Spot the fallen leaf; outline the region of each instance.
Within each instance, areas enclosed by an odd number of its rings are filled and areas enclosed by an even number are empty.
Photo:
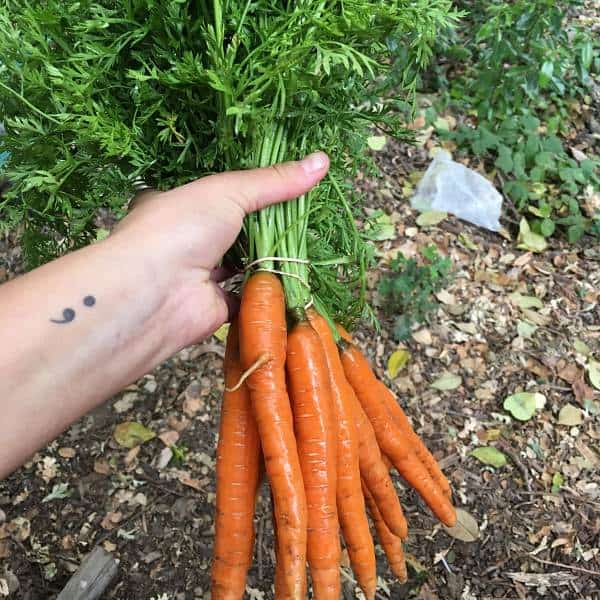
[[[121,512],[108,512],[100,524],[102,528],[109,531],[113,529],[122,521],[123,515]]]
[[[110,553],[114,552],[117,548],[117,546],[111,542],[107,540],[102,544],[102,545],[106,551]]]
[[[522,218],[520,223],[517,247],[521,249],[528,250],[532,252],[543,252],[547,247],[547,243],[544,237],[536,233],[532,232],[526,219]]]
[[[594,390],[589,386],[585,382],[583,372],[581,376],[572,383],[572,388],[577,401],[583,404],[587,401],[593,399],[594,395]]]
[[[589,379],[591,384],[598,390],[600,390],[600,363],[593,360],[590,360],[587,366],[588,374]]]
[[[13,539],[22,542],[26,541],[29,537],[31,533],[31,522],[27,519],[23,517],[17,517],[11,521],[8,525],[7,529]]]
[[[560,410],[557,423],[560,425],[571,426],[575,426],[581,424],[583,421],[583,414],[581,410],[577,407],[569,403],[564,406]]]
[[[483,446],[472,450],[469,454],[484,464],[499,468],[507,464],[507,460],[505,455],[494,447],[490,446]]]
[[[536,308],[540,309],[544,306],[540,299],[534,296],[530,296],[522,295],[517,292],[515,292],[511,294],[510,293],[509,297],[513,303],[517,305],[519,308],[524,309]]]
[[[551,491],[555,494],[559,491],[562,486],[564,482],[564,478],[560,472],[556,472],[553,476],[552,481],[552,486]]]
[[[201,397],[201,387],[198,381],[194,380],[189,384],[184,393],[183,411],[187,416],[191,417],[193,416],[204,407],[204,401]]]
[[[578,379],[582,377],[581,370],[573,363],[568,363],[557,371],[557,375],[562,379],[568,383],[572,384]]]
[[[441,291],[435,294],[437,299],[441,302],[446,305],[456,305],[456,299],[454,295],[449,293],[445,290],[441,290]]]
[[[427,568],[412,554],[408,552],[405,552],[405,558],[407,565],[411,567],[415,572],[416,575],[424,574],[427,573]]]
[[[434,226],[438,224],[442,221],[448,216],[446,212],[431,210],[422,212],[416,219],[416,224],[421,227],[425,227]]]
[[[58,466],[56,458],[47,456],[45,456],[40,464],[38,464],[38,473],[46,483],[47,483],[58,475]]]
[[[132,448],[156,437],[156,434],[141,424],[136,422],[125,422],[116,426],[113,433],[113,437],[118,444],[126,448]]]
[[[67,498],[71,495],[71,491],[68,483],[59,483],[54,485],[52,491],[42,499],[42,503],[50,502],[50,501],[54,500]]]
[[[111,468],[107,460],[103,458],[97,459],[94,463],[94,472],[105,475],[109,475],[111,471]]]
[[[371,240],[378,241],[391,240],[397,237],[396,225],[392,221],[390,215],[380,211],[379,214],[376,214],[369,218],[365,225],[364,231],[367,238]]]
[[[464,509],[458,508],[456,510],[457,522],[453,527],[444,526],[444,528],[449,535],[454,538],[464,542],[473,542],[477,540],[480,534],[477,522],[473,516]]]
[[[478,246],[474,243],[468,234],[464,233],[459,233],[458,238],[459,242],[463,244],[467,249],[474,250],[474,251],[478,250]]]
[[[385,147],[386,143],[386,136],[369,136],[367,139],[367,144],[371,150],[376,151],[381,151]]]
[[[219,340],[222,342],[225,342],[229,331],[229,327],[230,327],[229,323],[225,323],[216,330],[213,335]]]
[[[173,445],[178,441],[180,436],[178,432],[174,430],[169,430],[171,431],[166,431],[159,434],[158,437],[165,445],[165,446],[169,447]]]
[[[535,324],[543,327],[549,325],[551,321],[550,317],[529,309],[521,309],[524,316],[529,321]]]
[[[584,356],[588,356],[591,354],[591,350],[587,344],[583,341],[577,338],[574,342],[574,349],[580,354]]]
[[[453,373],[447,372],[434,381],[430,386],[435,389],[443,391],[448,390],[452,390],[458,388],[462,383],[462,379],[460,376]]]
[[[204,487],[201,481],[197,479],[188,477],[180,477],[179,480],[183,485],[190,487],[197,490],[197,491],[201,491],[205,488]]]
[[[551,371],[544,365],[538,361],[530,357],[527,360],[525,365],[528,370],[536,375],[542,379],[547,379],[551,376]]]
[[[0,560],[8,558],[10,556],[9,543],[8,541],[3,540],[1,541],[0,542]]]
[[[536,331],[538,327],[526,321],[518,320],[517,325],[517,332],[519,337],[526,339],[530,339]]]
[[[58,454],[63,458],[69,459],[75,457],[76,453],[75,449],[74,448],[66,447],[62,447],[58,449]]]
[[[406,365],[410,359],[410,355],[409,351],[404,348],[395,351],[391,354],[388,360],[387,366],[387,370],[390,378],[394,379],[397,375]]]
[[[127,466],[131,465],[134,462],[138,455],[140,450],[140,446],[135,446],[128,451],[124,459],[124,464]]]
[[[545,403],[545,396],[539,393],[521,392],[509,396],[505,399],[503,405],[504,409],[510,412],[514,418],[523,421],[529,420],[534,414],[539,405]]]
[[[412,333],[412,338],[417,342],[423,345],[427,345],[427,346],[432,344],[432,337],[431,332],[427,329],[421,329]]]
[[[158,470],[162,470],[168,465],[171,460],[173,456],[173,450],[169,447],[164,447],[161,451],[156,461],[156,465],[155,465]]]

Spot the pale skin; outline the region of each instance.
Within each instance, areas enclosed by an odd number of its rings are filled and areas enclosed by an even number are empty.
[[[206,338],[228,319],[232,304],[217,283],[222,277],[218,265],[240,231],[244,216],[268,205],[300,196],[319,182],[326,173],[330,162],[324,153],[315,153],[300,161],[281,164],[270,168],[220,174],[207,177],[167,192],[144,194],[109,238],[61,258],[0,286],[0,480],[8,475],[80,417],[183,348]]]

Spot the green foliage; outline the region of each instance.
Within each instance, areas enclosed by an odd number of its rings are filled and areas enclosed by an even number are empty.
[[[269,164],[283,158],[290,159],[319,148],[333,157],[331,176],[312,198],[310,232],[317,242],[309,245],[310,259],[315,263],[351,252],[352,261],[324,264],[311,270],[315,289],[339,312],[348,307],[355,317],[364,299],[364,269],[370,250],[355,230],[352,217],[359,209],[359,199],[344,184],[359,171],[373,169],[366,157],[366,140],[373,125],[390,135],[405,136],[396,108],[410,97],[410,90],[390,92],[394,54],[402,46],[413,71],[426,63],[437,28],[443,25],[450,3],[446,0],[343,0],[221,0],[190,2],[179,0],[1,0],[0,5],[0,109],[7,133],[0,141],[0,150],[11,154],[6,173],[13,187],[0,206],[0,227],[24,226],[23,246],[31,266],[97,238],[93,219],[101,206],[119,214],[140,182],[162,190],[212,172]],[[251,219],[246,228],[246,249],[267,244],[253,229],[257,222]],[[335,283],[336,278],[345,282],[346,289]],[[335,307],[332,298],[344,303]]]
[[[581,206],[586,187],[597,188],[600,184],[598,158],[593,156],[580,162],[571,157],[561,136],[567,133],[575,104],[583,101],[600,69],[600,42],[567,22],[567,11],[578,6],[578,1],[520,0],[510,3],[471,0],[457,3],[469,13],[458,30],[448,30],[437,49],[438,55],[448,57],[445,68],[437,67],[433,70],[434,84],[443,91],[444,104],[452,103],[471,116],[475,123],[464,123],[454,132],[439,132],[456,142],[459,148],[484,159],[499,172],[503,191],[529,220],[532,230],[547,237],[557,230],[566,231],[569,241],[577,241],[585,232],[598,230],[600,214],[591,214]]]
[[[408,259],[400,252],[391,262],[390,267],[391,273],[384,276],[379,283],[378,292],[381,297],[385,312],[389,315],[395,315],[395,320],[393,334],[397,341],[407,340],[414,324],[426,322],[428,315],[439,306],[433,295],[446,286],[451,277],[452,264],[449,258],[440,255],[435,245],[429,245],[421,251],[421,255],[419,260],[412,258]]]

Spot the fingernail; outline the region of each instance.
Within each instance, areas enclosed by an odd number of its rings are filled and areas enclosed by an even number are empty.
[[[328,163],[328,158],[326,154],[321,151],[310,154],[303,159],[302,158],[301,164],[306,174],[312,174],[316,172],[321,171],[325,168]]]

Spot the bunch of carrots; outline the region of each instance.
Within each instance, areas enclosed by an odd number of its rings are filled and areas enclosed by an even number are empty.
[[[242,599],[254,544],[253,522],[255,502],[263,460],[272,495],[276,541],[275,598],[300,600],[307,596],[306,565],[308,561],[315,600],[340,598],[340,529],[357,582],[368,600],[374,599],[376,589],[376,565],[374,547],[367,516],[367,509],[394,574],[401,580],[406,580],[406,568],[401,541],[407,538],[407,524],[389,472],[394,467],[409,485],[415,488],[441,522],[451,527],[456,521],[449,484],[435,460],[413,429],[391,391],[375,376],[367,360],[343,328],[332,326],[327,318],[313,308],[291,307],[284,288],[290,265],[303,265],[288,258],[288,270],[261,269],[250,276],[244,285],[239,316],[229,329],[225,359],[225,384],[217,458],[216,533],[212,574],[212,599]]]

